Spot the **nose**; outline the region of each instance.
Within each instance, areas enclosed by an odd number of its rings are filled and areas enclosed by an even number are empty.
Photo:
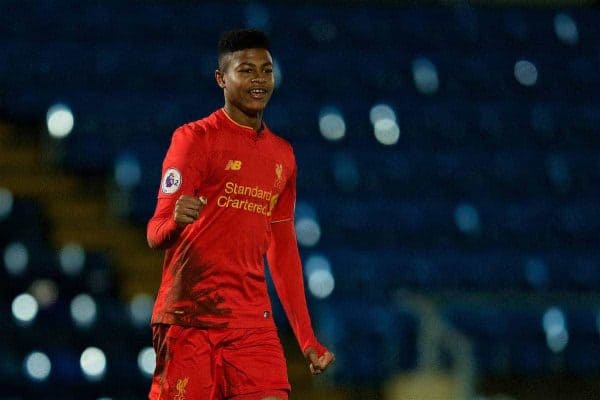
[[[266,82],[266,78],[263,76],[258,76],[253,78],[252,78],[251,82],[255,84],[261,83],[265,83]]]

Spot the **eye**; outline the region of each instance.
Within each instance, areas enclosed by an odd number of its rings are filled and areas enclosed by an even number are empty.
[[[269,68],[268,68],[264,70],[264,72],[269,74],[273,73],[273,69]]]

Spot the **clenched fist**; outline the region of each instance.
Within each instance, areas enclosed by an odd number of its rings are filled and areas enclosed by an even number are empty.
[[[207,202],[206,198],[203,196],[199,197],[200,198],[183,195],[176,201],[174,212],[174,219],[178,226],[182,228],[192,223],[197,220],[203,207]]]
[[[305,356],[309,362],[309,367],[310,371],[313,375],[317,375],[325,371],[331,364],[335,362],[335,358],[334,354],[327,350],[320,358],[316,351],[311,347],[306,350]]]

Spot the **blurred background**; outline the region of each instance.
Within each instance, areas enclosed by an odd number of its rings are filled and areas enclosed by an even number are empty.
[[[154,364],[149,319],[161,272],[162,253],[147,249],[144,226],[153,212],[163,159],[174,128],[207,115],[223,104],[222,94],[215,84],[216,43],[222,30],[244,27],[264,29],[272,39],[277,87],[265,117],[271,128],[294,144],[299,168],[296,228],[304,266],[309,304],[318,336],[336,352],[338,362],[330,373],[311,379],[279,305],[275,309],[289,364],[294,399],[450,400],[455,399],[599,399],[600,387],[600,11],[582,1],[376,2],[349,1],[267,2],[115,1],[0,1],[0,399],[146,399]]]

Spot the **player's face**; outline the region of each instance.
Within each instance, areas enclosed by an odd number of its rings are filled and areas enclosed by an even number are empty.
[[[263,111],[272,95],[274,86],[273,61],[269,52],[265,49],[246,49],[234,52],[228,56],[222,66],[222,70],[217,72],[217,82],[224,90],[225,102],[246,114],[254,117],[259,113]]]

